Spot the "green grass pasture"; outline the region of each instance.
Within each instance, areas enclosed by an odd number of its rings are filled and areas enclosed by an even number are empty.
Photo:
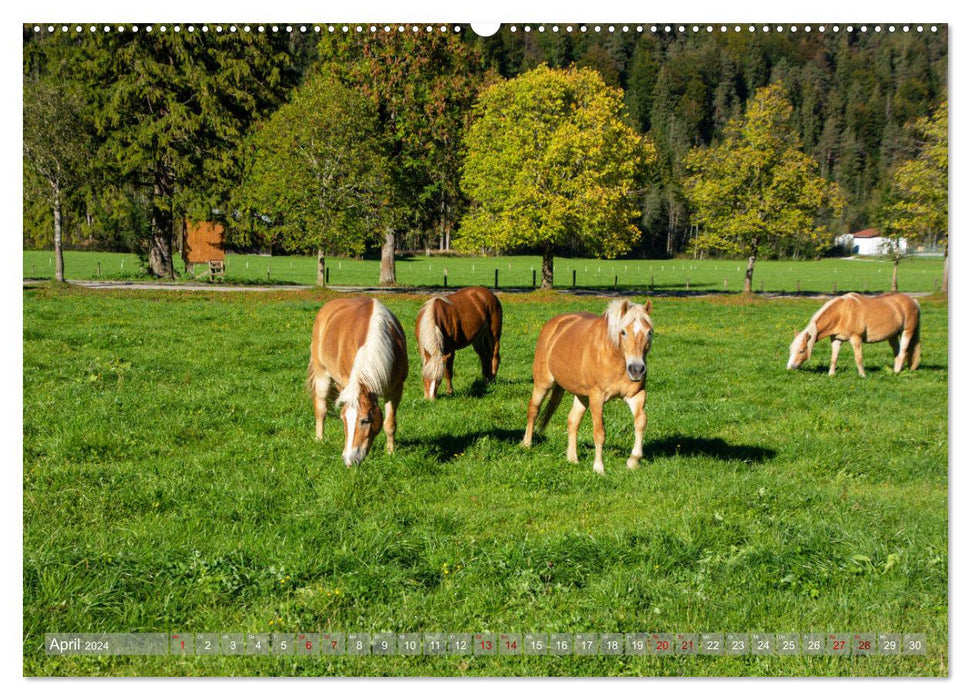
[[[604,309],[605,299],[547,294],[507,295],[499,381],[488,387],[475,381],[476,359],[469,349],[457,355],[454,397],[424,402],[412,334],[420,297],[385,297],[408,331],[412,365],[399,415],[398,452],[388,457],[379,445],[358,469],[342,466],[340,418],[328,418],[323,443],[313,441],[313,412],[304,384],[312,322],[326,293],[162,293],[43,288],[24,290],[24,563],[24,673],[28,675],[832,675],[836,676],[943,675],[948,674],[947,405],[947,306],[935,299],[923,299],[923,366],[894,377],[888,344],[864,346],[867,378],[858,378],[847,346],[836,377],[827,377],[828,343],[798,372],[784,370],[793,328],[804,326],[819,301],[655,298],[656,343],[648,360],[646,458],[635,472],[624,469],[634,434],[628,408],[618,400],[607,405],[606,475],[594,475],[590,419],[580,427],[580,465],[565,462],[567,398],[531,451],[521,448],[533,348],[543,321],[561,311]],[[154,632],[919,632],[927,635],[926,656],[428,657],[255,658],[235,657],[48,657],[42,650],[44,632]],[[832,263],[841,270],[874,270],[880,262]]]
[[[743,287],[745,262],[732,260],[610,260],[555,258],[554,285],[561,288],[573,287],[573,274],[576,270],[576,288],[612,290],[616,278],[619,288],[650,288],[660,292],[740,292]],[[796,291],[826,293],[890,291],[892,266],[888,260],[860,258],[811,261],[757,261],[753,289],[771,293]],[[539,256],[469,257],[408,256],[397,259],[396,272],[400,286],[442,286],[447,272],[449,286],[494,285],[497,270],[500,288],[531,288],[534,270],[539,284],[541,263]],[[270,283],[316,284],[316,258],[304,256],[264,256],[227,254],[226,281],[232,283]],[[136,255],[69,251],[64,255],[67,279],[97,279],[99,261],[102,279],[144,279]],[[941,258],[909,258],[900,263],[899,290],[909,292],[932,292],[939,288],[943,266]],[[376,286],[379,275],[379,261],[332,258],[327,260],[332,286]],[[53,254],[47,251],[23,251],[23,275],[27,278],[53,278]],[[175,262],[180,275],[183,271],[181,258]],[[207,277],[199,265],[200,280]]]

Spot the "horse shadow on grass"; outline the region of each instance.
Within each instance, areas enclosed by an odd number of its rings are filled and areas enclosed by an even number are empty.
[[[776,457],[776,450],[755,445],[739,445],[731,444],[720,438],[704,438],[675,434],[645,443],[644,454],[646,458],[683,456],[684,457],[708,457],[726,461],[740,461],[748,463],[761,463]]]
[[[476,431],[459,435],[449,434],[441,434],[416,440],[399,440],[398,444],[404,447],[414,447],[426,451],[429,456],[441,464],[450,462],[460,457],[471,447],[480,440],[487,437],[508,445],[516,445],[522,440],[523,434],[522,430],[498,429]]]
[[[454,397],[481,398],[494,391],[500,386],[529,384],[531,387],[532,381],[530,378],[514,378],[498,377],[490,381],[485,380],[481,376],[477,376],[466,388],[455,388]],[[452,398],[442,392],[438,396],[439,399]]]
[[[875,373],[880,373],[884,371],[892,372],[893,367],[892,363],[880,364],[868,364],[864,363],[864,371],[868,374]],[[934,364],[925,364],[921,363],[917,370],[910,370],[905,366],[902,372],[921,371],[939,372],[948,370],[946,366]],[[828,374],[829,370],[829,364],[800,369],[799,371],[807,371],[816,374]],[[836,374],[849,373],[855,376],[857,372],[855,364],[851,364],[846,367],[837,366]]]

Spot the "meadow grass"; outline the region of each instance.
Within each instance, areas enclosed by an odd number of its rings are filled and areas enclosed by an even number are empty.
[[[399,415],[398,451],[384,455],[382,435],[363,464],[351,470],[341,464],[342,424],[331,414],[322,444],[313,441],[313,410],[303,385],[313,318],[329,292],[208,294],[89,290],[49,286],[24,291],[24,563],[24,674],[29,675],[944,675],[948,674],[947,407],[947,305],[938,299],[922,299],[923,365],[895,377],[887,344],[864,346],[867,378],[858,378],[846,348],[836,377],[827,377],[828,343],[798,372],[784,370],[792,329],[804,325],[819,302],[801,299],[654,298],[656,341],[648,359],[646,457],[638,471],[624,469],[634,434],[629,412],[619,400],[606,406],[605,476],[594,475],[590,419],[580,430],[580,465],[565,462],[567,400],[531,451],[520,448],[535,340],[545,319],[568,310],[602,311],[606,300],[550,294],[502,295],[505,326],[499,379],[488,387],[475,380],[477,360],[470,350],[458,353],[454,396],[424,402],[412,331],[420,296],[383,296],[408,333],[411,369]],[[45,632],[924,632],[928,655],[888,657],[372,657],[311,658],[170,657],[49,657],[41,650]]]
[[[557,257],[554,262],[554,285],[560,288],[572,288],[575,270],[577,289],[613,289],[615,281],[620,288],[651,288],[659,293],[677,291],[712,292],[739,292],[743,289],[745,262],[734,260],[605,260]],[[892,264],[884,258],[859,258],[810,261],[757,261],[753,289],[772,293],[801,291],[821,293],[890,291]],[[534,269],[538,285],[542,281],[540,256],[467,257],[405,256],[396,260],[396,276],[400,286],[441,287],[447,274],[449,287],[480,285],[493,287],[498,270],[499,288],[532,288]],[[316,258],[304,256],[227,255],[225,282],[244,284],[269,283],[316,284]],[[69,251],[65,253],[66,279],[97,279],[99,261],[102,279],[147,279],[135,255],[128,254]],[[900,292],[932,292],[938,289],[943,269],[942,258],[912,258],[901,261],[899,276]],[[375,286],[379,276],[378,260],[328,258],[331,286]],[[53,279],[53,255],[48,251],[23,251],[23,277]],[[178,273],[186,279],[181,258],[175,260]],[[199,265],[199,279],[208,278]]]

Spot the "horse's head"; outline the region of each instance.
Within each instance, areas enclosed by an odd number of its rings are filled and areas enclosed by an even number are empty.
[[[797,369],[810,357],[813,349],[814,341],[813,333],[808,328],[802,331],[796,331],[795,336],[790,346],[789,359],[787,365],[787,370]]]
[[[343,462],[349,467],[360,463],[365,457],[369,451],[374,438],[382,428],[383,416],[376,394],[362,386],[356,400],[352,399],[344,403],[341,410],[341,417],[343,422],[346,441],[343,453]]]
[[[610,341],[616,345],[625,358],[627,376],[633,381],[641,381],[646,373],[646,355],[650,350],[653,338],[653,327],[649,314],[653,304],[648,299],[644,305],[632,303],[625,299],[610,303],[605,314],[608,322],[608,334]]]

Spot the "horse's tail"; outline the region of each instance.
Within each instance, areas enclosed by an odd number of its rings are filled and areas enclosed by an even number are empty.
[[[444,337],[435,320],[435,304],[444,301],[438,297],[434,297],[424,303],[419,311],[421,318],[419,324],[418,340],[420,355],[422,362],[422,375],[425,380],[439,383],[444,375],[443,351]]]
[[[917,323],[908,348],[908,353],[910,358],[909,369],[916,370],[919,365],[921,357],[920,326],[920,309],[918,305],[917,310]]]
[[[316,375],[314,367],[313,357],[311,355],[307,370],[307,377],[305,387],[308,393],[313,393],[315,389],[315,381]]]
[[[547,402],[537,426],[537,432],[541,433],[546,427],[560,403],[564,392],[563,388],[557,384],[552,388]]]

